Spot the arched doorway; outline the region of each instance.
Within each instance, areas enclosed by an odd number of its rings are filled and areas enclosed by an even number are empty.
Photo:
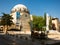
[[[56,30],[56,27],[54,23],[52,25],[52,29],[55,30]]]

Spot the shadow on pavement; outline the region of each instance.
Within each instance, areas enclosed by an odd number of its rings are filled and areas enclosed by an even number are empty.
[[[0,35],[0,45],[60,45],[60,40],[56,40],[48,38],[46,39],[42,39],[42,40],[38,38],[34,38],[34,36],[32,39],[31,35],[25,34],[13,34],[15,35],[9,34],[5,34],[7,35]]]

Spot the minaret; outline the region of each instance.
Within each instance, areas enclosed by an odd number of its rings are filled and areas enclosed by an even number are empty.
[[[49,16],[47,12],[46,17],[46,29],[48,32],[49,28]]]
[[[32,23],[33,19],[32,15],[30,15],[30,18],[31,22],[30,23],[31,27],[31,31],[32,31],[33,25]]]
[[[33,18],[31,14],[30,17],[31,21],[33,21]]]

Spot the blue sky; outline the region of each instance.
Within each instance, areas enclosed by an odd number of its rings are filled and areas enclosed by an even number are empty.
[[[10,14],[11,10],[15,5],[19,4],[23,4],[24,5],[29,9],[30,13],[31,14],[41,16],[43,16],[45,12],[47,13],[53,17],[55,17],[60,18],[60,0],[0,0],[0,17],[2,15],[1,12],[8,13]]]

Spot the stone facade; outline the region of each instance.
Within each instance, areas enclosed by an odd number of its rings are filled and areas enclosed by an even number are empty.
[[[57,18],[52,18],[52,25],[54,25],[55,25],[56,30],[59,30],[59,19]],[[54,27],[54,26],[53,26],[53,27]]]
[[[26,6],[22,5],[23,4],[19,4],[15,6],[14,6],[11,11],[11,14],[10,14],[13,18],[13,20],[14,26],[10,28],[16,28],[21,30],[22,31],[27,32],[25,31],[30,31],[31,30],[30,25],[30,20],[31,22],[30,15],[30,14]],[[18,13],[18,14],[17,15],[17,13]],[[18,16],[18,17],[17,18],[17,16]]]

